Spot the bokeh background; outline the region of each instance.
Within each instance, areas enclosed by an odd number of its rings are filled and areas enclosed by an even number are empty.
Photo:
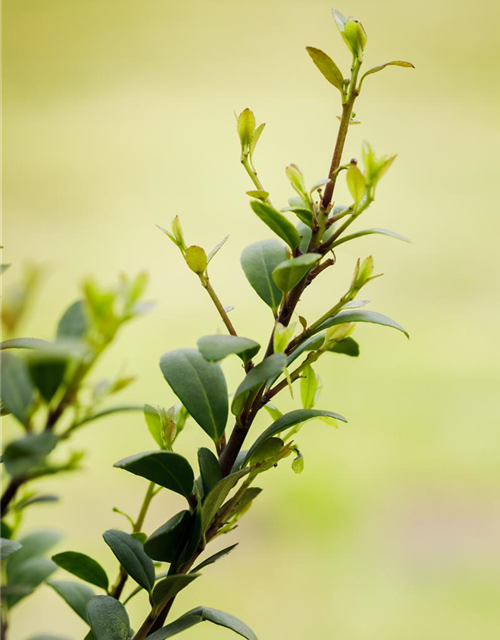
[[[399,153],[399,158],[379,188],[377,201],[359,225],[388,227],[413,238],[413,246],[374,236],[341,246],[337,263],[303,299],[302,313],[312,320],[344,291],[356,259],[373,253],[378,270],[387,275],[370,286],[371,307],[395,318],[411,331],[410,342],[398,333],[364,324],[355,330],[363,352],[358,361],[338,355],[319,365],[326,389],[319,405],[346,414],[350,423],[337,430],[320,423],[305,430],[298,439],[307,464],[302,476],[294,476],[287,462],[264,479],[265,490],[240,527],[219,545],[240,541],[240,548],[177,598],[177,614],[201,603],[226,610],[249,622],[263,640],[327,639],[366,640],[498,638],[499,626],[499,439],[499,260],[498,3],[488,0],[474,3],[346,0],[338,8],[361,18],[368,32],[367,65],[400,58],[413,61],[417,70],[389,69],[368,79],[356,110],[363,124],[351,130],[345,158],[360,155],[361,140],[367,138],[379,153]],[[89,274],[110,285],[121,271],[151,273],[149,296],[159,304],[152,313],[126,328],[94,377],[125,371],[138,378],[121,399],[168,406],[175,400],[157,368],[160,354],[223,328],[209,301],[171,243],[155,228],[180,215],[188,240],[210,248],[228,233],[231,238],[212,266],[212,280],[241,334],[265,341],[271,321],[269,311],[252,292],[238,265],[243,246],[270,234],[250,210],[244,192],[251,187],[241,167],[233,113],[249,105],[267,126],[256,156],[259,172],[274,201],[285,204],[289,191],[283,167],[298,162],[310,183],[326,176],[337,125],[338,93],[321,78],[303,48],[308,44],[323,48],[347,71],[349,60],[325,0],[213,0],[141,0],[4,0],[3,7],[3,261],[14,265],[4,279],[6,289],[20,277],[22,265],[32,260],[45,266],[46,278],[22,333],[50,339],[59,315],[78,295],[79,282]],[[98,421],[75,438],[70,448],[88,451],[83,471],[64,478],[58,505],[33,508],[24,530],[47,524],[65,533],[60,549],[77,549],[96,556],[114,576],[117,564],[101,538],[102,530],[126,525],[111,507],[138,510],[145,482],[111,467],[117,459],[153,446],[140,415]],[[50,588],[45,587],[14,610],[10,640],[25,640],[32,633],[50,632],[79,639],[85,627]],[[179,504],[166,493],[157,498],[146,524],[150,532]],[[231,638],[230,632],[204,624],[185,633],[186,640]],[[181,445],[191,460],[204,434],[192,424]],[[137,597],[131,613],[136,628],[147,606]],[[233,386],[237,383],[238,367],[229,362],[225,370]],[[278,403],[286,410],[293,405],[286,397]],[[343,183],[336,202],[348,196]]]

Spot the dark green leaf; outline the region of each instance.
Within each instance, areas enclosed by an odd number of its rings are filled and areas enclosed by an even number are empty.
[[[264,240],[251,245],[244,250],[241,257],[241,264],[244,272],[250,284],[262,300],[276,313],[282,300],[283,295],[274,282],[272,278],[272,273],[276,267],[282,262],[287,259],[287,254],[284,246],[278,240]]]
[[[87,607],[87,614],[90,626],[97,640],[129,640],[131,633],[128,615],[123,605],[117,600],[109,596],[95,596],[89,600]]]
[[[307,253],[301,256],[287,260],[279,264],[274,270],[272,276],[275,283],[283,292],[288,292],[305,277],[315,263],[317,263],[321,258],[320,254],[311,253]]]
[[[72,304],[65,312],[59,322],[57,329],[56,340],[59,341],[67,339],[83,339],[88,331],[90,325],[85,303],[82,299]]]
[[[409,338],[408,332],[400,325],[393,320],[377,312],[364,310],[357,310],[355,311],[343,311],[323,323],[316,331],[318,332],[335,325],[354,322],[361,322],[372,323],[393,328],[401,332]]]
[[[256,449],[266,440],[297,424],[316,418],[320,418],[325,417],[347,422],[345,418],[338,414],[328,411],[312,409],[298,409],[285,414],[275,422],[258,437],[248,451],[242,464],[243,467],[249,460]]]
[[[251,369],[237,389],[234,395],[231,409],[234,415],[237,415],[243,407],[249,392],[265,383],[270,378],[282,372],[286,365],[286,357],[281,353],[276,353],[265,359],[262,363]]]
[[[332,248],[354,239],[367,235],[375,234],[388,236],[408,243],[412,243],[410,239],[395,232],[388,230],[380,228],[371,228],[373,229],[368,229],[357,232],[356,233],[341,237],[337,240],[336,240],[332,246]]]
[[[88,585],[77,582],[69,581],[60,581],[50,580],[46,583],[53,588],[60,597],[62,597],[75,613],[88,623],[87,612],[86,608],[89,601],[95,595],[93,591]]]
[[[126,470],[134,474],[145,478],[161,486],[187,497],[191,494],[193,490],[194,476],[193,471],[187,460],[182,455],[167,451],[154,451],[152,452],[146,452],[134,455],[115,463],[115,467]]]
[[[219,441],[225,429],[228,415],[228,395],[226,382],[222,370],[218,364],[207,362],[203,356],[195,349],[181,349],[162,355],[160,362],[160,367],[165,378],[173,390],[190,414],[214,441]]]
[[[311,211],[303,206],[297,207],[288,207],[281,210],[281,211],[285,212],[289,211],[295,214],[303,224],[309,228],[313,225],[313,215]],[[300,230],[298,230],[301,236]]]
[[[137,540],[131,535],[118,530],[108,530],[103,535],[104,540],[109,546],[120,563],[129,575],[142,587],[149,592],[153,588],[155,577],[154,564],[145,552],[143,544]]]
[[[200,448],[198,451],[198,459],[202,483],[205,495],[209,493],[212,488],[222,479],[222,474],[218,459],[208,448]]]
[[[15,552],[21,549],[22,547],[21,543],[17,542],[18,541],[2,538],[0,540],[0,558],[3,559]]]
[[[64,378],[68,363],[67,358],[62,355],[57,356],[56,354],[44,353],[43,350],[32,354],[28,361],[29,373],[32,381],[44,399],[48,402],[50,402],[62,383]]]
[[[6,353],[0,353],[0,395],[2,404],[25,426],[28,421],[29,410],[34,400],[34,388],[28,371],[27,364],[21,359]]]
[[[343,85],[344,79],[341,72],[333,60],[325,53],[319,49],[312,47],[305,47],[317,67],[326,79],[342,93],[343,93]]]
[[[58,566],[72,574],[87,582],[103,589],[107,590],[109,582],[106,573],[100,564],[92,558],[82,553],[69,551],[53,555],[52,559]]]
[[[198,340],[198,346],[199,350],[205,359],[211,361],[219,361],[232,354],[240,356],[245,363],[256,355],[260,349],[260,345],[256,342],[250,339],[238,336],[228,335],[220,335],[204,336]]]
[[[334,345],[335,346],[328,350],[331,352],[343,354],[353,357],[358,357],[360,352],[359,344],[352,338],[348,337]]]
[[[243,470],[232,473],[221,480],[205,498],[202,507],[202,529],[204,534],[207,531],[220,508],[226,499],[230,492],[236,485],[239,480],[246,474],[246,470]]]
[[[152,598],[153,604],[157,607],[176,595],[197,578],[199,577],[199,574],[188,574],[170,575],[156,584],[152,593]]]
[[[16,554],[10,557],[6,562],[7,576],[9,580],[12,576],[23,563],[32,558],[40,556],[51,550],[62,538],[62,534],[58,531],[46,529],[39,529],[31,532],[21,537],[19,541],[23,547]]]
[[[35,338],[15,338],[4,341],[0,343],[0,350],[13,349],[29,349],[38,350],[46,348],[52,348],[53,344],[47,341]]]
[[[193,573],[197,573],[226,556],[234,550],[238,546],[238,542],[214,554],[196,566],[192,571]]]
[[[45,432],[33,435],[30,434],[24,437],[10,442],[7,446],[3,455],[3,459],[6,468],[10,475],[15,476],[19,476],[29,472],[43,461],[46,456],[53,450],[59,440],[59,436],[51,432]]]
[[[185,546],[186,538],[191,526],[191,515],[189,511],[184,510],[174,516],[167,522],[158,529],[149,537],[144,546],[145,551],[149,557],[155,560],[167,562],[172,562],[179,556]]]
[[[196,551],[201,541],[203,532],[202,529],[202,516],[199,504],[191,516],[190,526],[186,536],[186,543],[179,557],[179,562],[185,562],[191,559],[193,555]]]
[[[19,585],[22,586],[30,587],[30,592],[37,587],[43,582],[57,569],[57,565],[48,558],[41,556],[37,556],[28,559],[17,566],[15,570],[10,573],[8,581],[8,586],[10,587]],[[28,593],[13,593],[5,598],[10,609]],[[22,549],[10,557],[13,559],[21,553]]]
[[[257,200],[250,202],[251,207],[258,217],[279,237],[283,240],[294,250],[300,245],[300,237],[294,225],[284,216],[278,211],[268,204]]]

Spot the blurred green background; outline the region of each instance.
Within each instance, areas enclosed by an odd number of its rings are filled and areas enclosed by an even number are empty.
[[[386,329],[361,324],[354,333],[363,348],[359,362],[339,355],[319,364],[326,388],[319,406],[344,413],[350,422],[337,431],[319,422],[299,435],[306,465],[303,475],[294,476],[287,461],[264,479],[265,490],[239,529],[217,545],[241,541],[240,547],[177,599],[177,614],[199,604],[225,609],[247,621],[263,640],[327,639],[366,640],[498,638],[499,628],[498,426],[499,422],[498,67],[499,4],[490,0],[468,3],[351,0],[337,8],[362,19],[369,36],[366,65],[397,59],[412,60],[417,70],[389,69],[368,79],[356,110],[363,125],[352,128],[344,158],[360,155],[361,140],[367,137],[378,153],[399,153],[398,160],[379,187],[377,201],[359,225],[388,227],[412,238],[413,246],[373,236],[339,247],[338,262],[302,300],[302,313],[311,320],[340,296],[349,280],[356,258],[374,254],[377,270],[387,274],[364,291],[375,309],[394,317],[411,332],[411,341]],[[175,401],[158,368],[159,355],[173,347],[194,345],[197,337],[223,328],[209,300],[172,245],[156,228],[180,214],[188,241],[210,248],[229,232],[230,240],[213,264],[212,280],[241,334],[265,341],[271,313],[252,292],[238,265],[243,247],[270,234],[250,211],[244,191],[251,187],[241,167],[233,113],[249,105],[267,126],[256,156],[259,172],[274,201],[283,205],[290,194],[283,167],[298,162],[310,183],[325,177],[337,126],[338,94],[317,72],[303,48],[310,44],[325,49],[346,72],[350,61],[325,0],[213,0],[141,0],[3,0],[3,147],[4,261],[15,264],[4,279],[7,288],[28,260],[45,265],[47,277],[23,333],[49,339],[63,308],[78,296],[78,283],[89,273],[110,284],[122,269],[131,274],[145,268],[151,275],[150,297],[158,301],[157,309],[125,330],[101,367],[101,375],[112,375],[123,369],[139,378],[121,399],[167,406]],[[66,533],[59,549],[77,549],[95,556],[114,574],[117,564],[100,536],[104,529],[126,525],[110,508],[138,509],[146,483],[111,467],[118,458],[153,447],[140,415],[101,420],[77,436],[70,447],[88,451],[83,471],[64,478],[58,505],[34,508],[25,529],[48,524]],[[10,640],[24,640],[31,634],[49,631],[79,639],[85,627],[50,588],[45,587],[14,610]],[[178,506],[176,497],[159,496],[146,523],[150,532]],[[230,632],[203,625],[185,633],[186,640],[231,638]],[[180,447],[192,460],[204,434],[192,424]],[[136,628],[147,607],[138,597],[131,611]],[[239,368],[231,362],[225,369],[234,388]],[[336,203],[348,196],[343,179]],[[287,397],[279,407],[293,406]]]

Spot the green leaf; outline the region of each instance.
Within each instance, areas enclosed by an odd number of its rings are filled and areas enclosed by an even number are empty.
[[[332,348],[329,349],[329,352],[344,354],[353,357],[359,357],[360,351],[359,344],[352,338],[349,337],[335,344]]]
[[[265,411],[266,410],[273,420],[276,420],[280,418],[283,414],[274,404],[270,403],[266,403],[264,407]]]
[[[15,571],[11,571],[8,581],[8,587],[20,586],[25,587],[29,587],[29,591],[15,593],[15,590],[6,596],[6,601],[9,608],[11,608],[42,583],[57,569],[57,565],[48,558],[41,556],[38,556],[27,559],[16,567]],[[14,559],[16,554],[10,557]],[[16,555],[20,555],[21,550]]]
[[[91,598],[95,595],[93,591],[88,585],[77,582],[69,581],[62,581],[48,580],[47,583],[68,604],[75,613],[88,623],[87,610],[86,611],[87,605]]]
[[[0,274],[2,274],[10,268],[11,264],[0,264]]]
[[[253,112],[249,108],[245,108],[237,118],[237,131],[241,142],[242,150],[248,152],[253,139],[256,126],[256,121]]]
[[[22,544],[17,541],[3,538],[0,538],[0,558],[3,559],[22,548]]]
[[[287,207],[280,210],[283,212],[291,212],[295,214],[304,225],[309,228],[313,225],[313,215],[311,211],[303,206],[299,206],[297,207]],[[300,236],[304,235],[298,229]]]
[[[31,379],[29,375],[27,366],[24,360],[6,353],[0,353],[0,396],[2,405],[6,407],[22,424],[26,426],[28,422],[29,411],[34,399],[34,388]]]
[[[207,267],[208,263],[208,259],[206,253],[204,249],[198,246],[190,246],[187,250],[185,256],[186,261],[190,269],[195,273],[199,275],[203,274]]]
[[[258,343],[250,339],[238,336],[228,335],[213,335],[209,336],[205,336],[199,339],[197,344],[199,350],[205,359],[209,361],[219,361],[232,354],[240,356],[243,361],[247,362],[255,356],[261,348]]]
[[[395,66],[409,68],[415,68],[413,64],[409,62],[398,60],[394,60],[396,61],[392,61],[378,65],[370,69],[364,73],[361,79],[360,85],[361,85],[365,77],[378,72],[384,69],[389,66]]]
[[[201,477],[204,493],[205,495],[209,493],[212,488],[222,479],[222,474],[219,462],[216,456],[208,449],[203,447],[203,448],[198,449],[198,459]]]
[[[220,508],[226,499],[230,492],[236,485],[239,480],[247,473],[247,470],[242,470],[231,474],[225,477],[219,482],[214,487],[205,498],[202,507],[202,530],[204,534],[207,531]]]
[[[395,232],[386,229],[380,228],[373,228],[360,231],[340,238],[333,243],[332,248],[354,239],[367,235],[377,234],[387,236],[409,243],[411,243],[410,239]]]
[[[315,405],[318,389],[318,378],[313,368],[309,364],[301,373],[300,387],[302,404],[304,409],[312,409]]]
[[[312,47],[306,47],[306,49],[314,63],[327,80],[343,94],[343,87],[344,79],[341,72],[333,60],[325,53],[319,49]]]
[[[249,371],[244,379],[237,389],[234,395],[231,409],[234,415],[238,415],[244,405],[249,393],[254,389],[265,383],[268,379],[282,372],[286,365],[286,357],[281,353],[276,353],[267,358],[261,363]]]
[[[307,253],[301,256],[287,260],[279,264],[274,270],[272,276],[274,281],[281,291],[288,292],[305,277],[312,267],[315,264],[321,259],[321,255],[314,253]]]
[[[32,354],[28,361],[28,367],[30,376],[32,381],[44,399],[49,403],[63,382],[68,364],[68,358],[61,354],[46,353],[42,350]]]
[[[254,466],[254,465],[275,459],[278,454],[282,449],[285,443],[279,438],[273,437],[267,439],[258,446],[253,453],[249,461],[250,466]]]
[[[238,545],[237,543],[225,548],[209,557],[196,566],[195,568],[190,571],[193,573],[199,573],[203,569],[213,564],[219,560],[226,556],[234,550]]]
[[[131,633],[128,615],[124,606],[117,600],[110,596],[95,596],[89,600],[87,607],[87,613],[90,626],[97,640],[129,640]]]
[[[272,278],[272,274],[275,268],[282,262],[287,259],[287,253],[284,246],[278,240],[264,240],[251,245],[244,250],[241,257],[241,264],[246,277],[250,284],[259,296],[273,311],[276,314],[282,299],[283,295],[274,282]]]
[[[35,350],[48,349],[53,348],[54,344],[41,339],[33,338],[13,338],[0,343],[0,350],[13,349],[31,349]]]
[[[83,553],[69,551],[57,554],[52,556],[52,560],[61,568],[78,577],[84,581],[106,590],[108,589],[109,582],[106,572],[97,561]]]
[[[363,175],[355,163],[351,163],[347,172],[346,178],[348,187],[355,204],[357,208],[366,193],[366,183]]]
[[[23,547],[16,554],[11,556],[6,562],[6,567],[7,577],[9,581],[18,568],[29,559],[41,556],[51,550],[62,538],[62,534],[58,531],[46,529],[37,529],[23,536],[18,540]]]
[[[128,471],[134,474],[145,478],[159,485],[188,498],[193,490],[194,476],[193,471],[187,460],[181,455],[168,451],[153,451],[133,455],[114,464],[114,466]]]
[[[226,235],[208,254],[207,259],[207,263],[210,263],[213,258],[220,250],[229,238],[229,235]]]
[[[269,198],[269,192],[262,190],[250,190],[245,193],[251,197],[255,198],[264,202]]]
[[[228,415],[228,395],[226,382],[222,370],[218,364],[209,362],[195,349],[182,349],[164,354],[161,358],[160,367],[166,380],[193,418],[214,441],[219,441],[225,429]]]
[[[161,417],[159,411],[150,405],[146,404],[144,406],[144,415],[148,429],[153,438],[158,445],[161,449],[165,449],[165,443],[163,437],[163,427]]]
[[[44,458],[54,449],[60,438],[55,434],[49,431],[33,435],[30,434],[22,438],[10,442],[5,449],[3,456],[5,467],[10,475],[16,477],[27,473],[43,462]]]
[[[142,587],[147,591],[151,591],[155,580],[155,575],[154,564],[145,552],[143,545],[131,535],[118,530],[107,530],[103,535],[104,540],[109,546],[120,563],[127,573]]]
[[[175,596],[197,578],[198,578],[200,574],[189,573],[189,574],[170,575],[156,584],[152,593],[152,602],[157,608],[165,602]]]
[[[258,217],[279,237],[283,240],[294,250],[300,245],[300,237],[294,225],[278,211],[268,204],[260,201],[255,200],[250,203],[251,207]]]
[[[343,311],[326,321],[318,327],[317,332],[321,331],[332,326],[345,323],[360,322],[372,323],[393,328],[401,332],[409,338],[408,332],[399,324],[390,318],[377,312],[365,310],[358,310],[354,311]]]
[[[204,621],[208,621],[214,624],[224,627],[249,640],[258,640],[257,636],[249,627],[236,617],[218,610],[206,607],[198,607],[183,615],[182,617],[172,623],[148,636],[148,640],[166,640],[191,627]]]
[[[175,515],[159,528],[149,537],[144,546],[144,549],[148,556],[154,560],[166,562],[173,562],[182,552],[186,542],[186,538],[191,526],[191,512],[184,510]]]
[[[348,422],[344,417],[338,414],[328,411],[312,409],[298,409],[285,414],[264,431],[253,444],[248,451],[242,463],[242,468],[248,462],[256,449],[266,440],[297,424],[316,418],[331,418],[345,422]]]
[[[90,327],[90,324],[86,307],[84,300],[78,300],[67,309],[60,320],[57,328],[56,339],[58,341],[69,339],[77,340],[85,338],[86,335]]]

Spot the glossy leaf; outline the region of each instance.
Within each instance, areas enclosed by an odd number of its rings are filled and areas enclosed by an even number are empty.
[[[95,636],[96,640],[129,640],[131,633],[128,615],[124,606],[117,600],[110,596],[95,596],[89,600],[87,607],[87,613],[88,619],[91,629]]]
[[[209,493],[212,488],[222,479],[222,474],[219,462],[216,456],[208,449],[203,447],[203,448],[198,449],[198,459],[201,477],[204,493],[205,495]]]
[[[158,607],[171,598],[175,596],[197,578],[198,578],[200,574],[191,573],[189,574],[170,575],[158,582],[155,586],[152,593],[152,601],[155,606]]]
[[[329,352],[338,353],[346,355],[353,357],[359,357],[360,352],[359,344],[352,338],[349,337],[337,343],[331,348],[330,347]]]
[[[328,411],[313,409],[298,409],[285,414],[275,422],[261,434],[249,449],[243,461],[242,467],[249,461],[253,454],[260,445],[268,439],[300,423],[317,418],[331,418],[345,422],[348,422],[344,417],[338,414]]]
[[[88,585],[77,582],[69,581],[62,581],[48,580],[47,584],[55,590],[61,598],[62,597],[75,613],[88,623],[87,612],[87,605],[91,598],[95,595],[93,591]]]
[[[243,407],[249,393],[254,389],[262,385],[270,378],[277,375],[283,371],[286,365],[286,357],[281,352],[270,356],[257,366],[250,370],[242,382],[237,389],[234,395],[231,409],[234,415],[237,415]]]
[[[148,592],[152,589],[155,579],[155,572],[153,563],[146,553],[143,545],[130,534],[117,530],[109,530],[103,533],[103,537],[126,572],[142,587]]]
[[[189,511],[184,510],[170,518],[166,523],[159,528],[149,537],[144,546],[144,549],[148,556],[154,560],[166,562],[173,562],[182,552],[186,542],[186,537],[190,529],[191,523],[191,515]]]
[[[192,493],[194,480],[194,476],[193,471],[187,460],[181,455],[168,451],[152,451],[134,455],[117,462],[114,466],[128,471],[134,474],[145,478],[161,486],[187,497]]]
[[[272,278],[272,274],[275,268],[287,258],[287,253],[284,246],[278,240],[264,240],[251,245],[244,250],[241,257],[241,264],[244,272],[250,284],[262,300],[276,313],[282,300],[283,295],[274,282]]]
[[[218,441],[224,432],[228,415],[228,395],[226,382],[222,370],[218,364],[209,362],[195,349],[181,349],[164,354],[161,358],[160,367],[165,378],[182,403],[194,419],[214,441]]]
[[[0,540],[0,559],[4,560],[3,559],[17,551],[18,551],[23,547],[18,541],[2,538]]]
[[[7,446],[3,455],[3,460],[6,468],[9,474],[16,477],[27,473],[37,467],[54,448],[59,440],[59,436],[49,431],[32,435],[29,434],[24,437],[11,441]]]
[[[234,488],[239,480],[246,474],[246,470],[238,471],[225,477],[216,485],[205,498],[202,507],[202,530],[204,534],[207,531],[220,508],[233,488]]]
[[[240,356],[243,361],[247,362],[255,356],[260,349],[260,345],[253,340],[239,336],[227,335],[217,335],[205,336],[199,339],[197,344],[200,352],[207,361],[219,361],[233,354]]]
[[[84,338],[89,330],[90,324],[84,300],[78,300],[67,309],[60,320],[57,329],[56,340],[59,341],[67,339],[71,339],[75,340]]]
[[[237,543],[225,548],[218,552],[212,555],[192,569],[192,573],[197,573],[208,566],[209,566],[226,556],[234,550],[238,545]]]
[[[390,318],[377,312],[365,310],[357,310],[355,311],[343,311],[323,323],[317,330],[318,332],[335,325],[347,323],[358,322],[372,323],[393,328],[401,332],[409,338],[408,332],[399,324]]]
[[[395,232],[381,228],[373,228],[364,230],[345,236],[341,237],[333,243],[332,248],[340,245],[351,240],[364,236],[369,235],[376,234],[391,237],[408,243],[412,243],[410,239]]]
[[[289,291],[302,280],[311,269],[321,258],[320,254],[312,253],[307,253],[301,256],[287,260],[279,264],[274,270],[272,276],[274,281],[281,291],[285,292]]]
[[[6,407],[23,425],[27,425],[29,412],[31,406],[34,400],[34,387],[28,372],[27,364],[22,359],[7,353],[0,353],[0,396],[2,405]]]
[[[300,245],[300,237],[294,225],[284,216],[270,205],[261,201],[253,200],[250,204],[254,212],[275,234],[283,240],[294,250]]]
[[[341,72],[333,60],[325,53],[319,49],[312,47],[306,47],[306,49],[314,63],[327,80],[343,94],[343,85],[344,79]]]
[[[57,554],[52,556],[52,560],[61,568],[78,577],[84,581],[99,587],[107,591],[109,583],[106,572],[98,562],[92,558],[82,553],[69,551]]]

